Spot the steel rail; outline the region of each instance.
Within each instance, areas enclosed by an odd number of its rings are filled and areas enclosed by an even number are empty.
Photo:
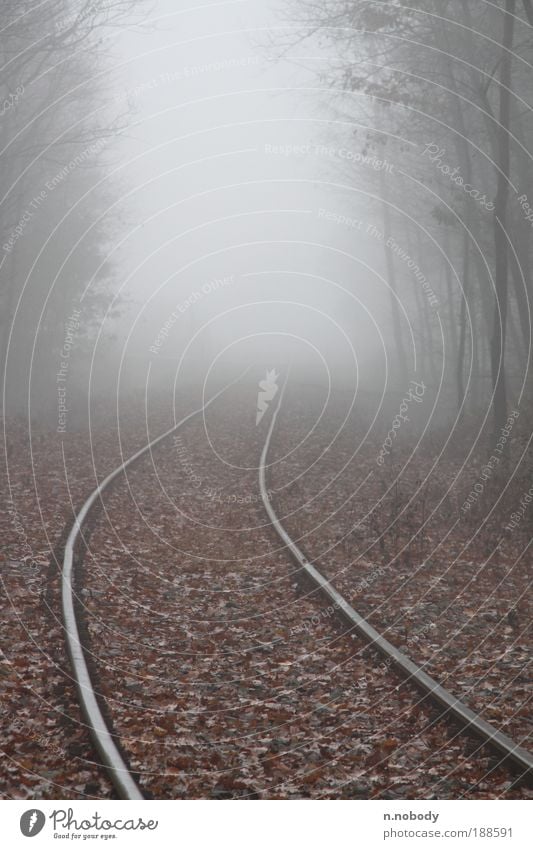
[[[210,406],[219,396],[240,379],[242,375],[214,395],[209,401],[183,418],[164,433],[153,440],[118,466],[97,486],[84,503],[76,516],[65,545],[61,578],[62,608],[66,643],[81,708],[90,736],[120,798],[127,800],[143,800],[145,797],[124,760],[113,738],[113,734],[101,711],[87,664],[81,639],[74,598],[73,577],[75,562],[75,549],[79,538],[83,539],[82,534],[83,527],[91,511],[109,485],[130,466],[167,437]]]
[[[261,496],[265,509],[274,528],[295,561],[309,579],[334,606],[363,639],[384,656],[405,676],[406,681],[415,685],[441,707],[445,708],[444,715],[448,714],[461,722],[464,731],[475,734],[500,755],[509,760],[522,772],[523,776],[533,777],[533,756],[509,737],[495,728],[473,711],[426,673],[406,655],[388,641],[359,614],[308,559],[292,539],[281,523],[269,499],[266,482],[267,457],[273,432],[287,382],[286,380],[281,390],[277,406],[273,412],[260,460],[259,479]]]

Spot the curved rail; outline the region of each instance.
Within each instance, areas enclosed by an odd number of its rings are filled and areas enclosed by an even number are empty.
[[[132,464],[191,419],[205,410],[224,392],[242,378],[242,375],[214,395],[209,401],[183,418],[174,426],[142,448],[121,464],[100,483],[84,503],[76,517],[67,539],[64,551],[61,584],[63,617],[65,629],[65,637],[81,708],[92,740],[107,770],[120,798],[128,800],[141,800],[145,798],[123,758],[114,740],[113,735],[100,709],[85,657],[76,614],[74,599],[75,593],[72,585],[76,544],[82,532],[83,526],[91,510],[100,498],[107,487]]]
[[[130,466],[163,440],[209,407],[224,391],[238,381],[234,381],[214,395],[209,401],[183,418],[171,428],[138,451],[112,471],[93,491],[76,516],[65,545],[62,574],[62,606],[67,646],[82,712],[93,742],[120,798],[130,800],[144,800],[144,796],[122,756],[99,706],[81,641],[74,600],[75,594],[72,584],[75,558],[75,548],[90,512],[110,484]],[[408,657],[391,644],[360,616],[323,575],[312,565],[281,524],[269,500],[266,483],[266,462],[277,415],[280,410],[286,383],[280,393],[278,404],[273,413],[260,459],[259,479],[262,501],[273,527],[298,565],[311,581],[365,640],[386,657],[413,683],[449,714],[460,721],[466,730],[476,735],[520,769],[523,774],[533,775],[533,758],[531,754],[481,718],[424,672]]]
[[[281,523],[269,500],[266,483],[266,462],[277,415],[281,407],[284,392],[287,384],[287,379],[281,390],[277,406],[273,413],[260,460],[259,479],[261,496],[263,504],[275,530],[302,571],[360,635],[404,674],[407,680],[415,685],[464,726],[464,730],[474,734],[520,769],[523,776],[533,777],[533,756],[526,750],[518,745],[509,737],[496,729],[474,712],[422,670],[406,655],[395,647],[358,614],[344,598],[307,558],[292,539]]]

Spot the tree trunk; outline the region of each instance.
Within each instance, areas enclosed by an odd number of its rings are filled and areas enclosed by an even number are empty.
[[[449,228],[445,225],[444,232],[444,245],[445,257],[443,261],[444,276],[446,288],[448,313],[448,332],[450,348],[454,352],[458,350],[457,321],[457,317],[455,313],[455,308],[453,286],[452,275],[449,258],[452,256],[451,249],[451,242]]]
[[[457,408],[464,412],[465,393],[464,380],[466,344],[467,340],[467,307],[472,318],[473,309],[470,300],[470,276],[471,272],[470,249],[471,236],[473,229],[472,201],[466,197],[464,204],[464,216],[462,238],[462,284],[463,288],[460,306],[459,323],[459,336],[457,349],[456,378]],[[465,183],[470,184],[472,180],[472,165],[468,133],[463,108],[463,103],[459,96],[457,83],[452,62],[447,57],[446,61],[451,90],[454,92],[453,101],[453,108],[455,113],[456,131],[455,141],[458,158],[464,173]],[[441,32],[447,44],[446,31],[441,25]],[[473,339],[473,327],[471,327],[471,338]]]
[[[402,332],[400,311],[397,291],[398,289],[394,261],[391,250],[386,244],[391,234],[390,210],[387,201],[385,179],[382,171],[380,171],[381,197],[384,228],[384,246],[388,284],[390,288],[390,294],[393,330],[398,369],[397,374],[402,386],[407,386],[408,372],[406,355]]]
[[[494,221],[495,271],[495,300],[493,326],[491,341],[491,369],[493,388],[494,431],[496,437],[505,423],[507,415],[507,392],[505,366],[505,349],[508,303],[508,245],[506,232],[507,206],[509,186],[510,158],[510,139],[509,134],[511,101],[512,51],[516,0],[506,0],[504,14],[503,36],[499,94],[498,161],[497,190],[495,200]]]

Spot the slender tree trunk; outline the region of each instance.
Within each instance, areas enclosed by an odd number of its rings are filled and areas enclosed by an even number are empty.
[[[471,313],[472,317],[472,404],[471,406],[474,414],[483,409],[483,392],[484,346],[487,342],[487,336],[483,331],[482,320],[482,316],[477,314],[475,306]]]
[[[391,234],[391,223],[386,184],[383,171],[380,171],[380,180],[382,211],[384,226],[384,248],[388,283],[390,288],[390,296],[393,330],[398,366],[397,373],[402,386],[407,385],[408,377],[407,361],[402,331],[400,310],[398,300],[398,290],[396,273],[392,251],[386,244]]]
[[[463,290],[461,300],[459,324],[459,337],[456,372],[457,402],[459,409],[464,402],[464,365],[466,345],[467,329],[467,307],[469,303],[470,259],[470,250],[469,235],[466,228],[463,235],[462,264],[462,270]],[[470,309],[468,314],[472,315],[472,310]]]
[[[470,302],[470,281],[471,269],[470,244],[473,225],[472,202],[470,198],[466,198],[464,205],[464,215],[462,239],[462,282],[463,288],[460,307],[459,322],[459,335],[457,351],[456,376],[457,408],[461,409],[465,399],[464,375],[465,367],[465,357],[467,337],[467,307],[472,316],[472,306]],[[470,148],[462,101],[459,96],[453,65],[448,57],[447,64],[450,87],[454,93],[453,104],[457,133],[455,139],[457,154],[462,167],[466,184],[470,184],[472,179],[472,166]],[[442,29],[443,35],[447,42],[446,30]]]
[[[533,302],[533,292],[531,282],[531,260],[530,255],[531,227],[529,222],[520,214],[517,221],[512,225],[511,239],[514,250],[511,250],[510,261],[510,269],[518,303],[519,317],[525,349],[529,350],[531,343],[530,313]],[[516,159],[516,167],[520,191],[526,193],[530,198],[533,192],[533,181],[531,175],[530,159],[519,148]],[[517,128],[515,132],[522,139],[527,137],[522,118],[519,114],[514,120]]]
[[[495,200],[494,221],[495,271],[495,301],[493,327],[491,341],[491,368],[493,388],[494,431],[496,436],[505,423],[507,415],[507,393],[505,363],[505,349],[508,303],[508,245],[506,233],[510,162],[510,139],[509,134],[511,103],[510,89],[512,76],[512,51],[516,0],[506,0],[504,15],[502,50],[499,95],[498,160],[497,190]]]
[[[451,255],[451,243],[449,229],[445,227],[444,238],[444,246],[446,258],[443,263],[444,267],[444,275],[447,297],[448,314],[449,336],[449,341],[452,351],[456,352],[458,348],[457,317],[455,313],[452,275],[449,261],[448,260]]]
[[[435,356],[434,339],[434,334],[431,322],[430,312],[426,294],[422,292],[421,295],[423,320],[426,331],[427,344],[426,353],[428,365],[428,369],[434,385],[437,386],[439,378]],[[416,235],[416,256],[420,258],[424,256],[420,231],[417,228]],[[410,255],[414,258],[413,245],[407,234],[407,243]],[[415,277],[414,279],[415,287],[419,287]]]
[[[427,353],[430,343],[427,337],[423,310],[422,299],[424,296],[421,292],[416,280],[413,277],[413,284],[417,313],[417,319],[418,339],[416,335],[415,338],[422,354],[423,362],[427,359]]]
[[[520,331],[512,332],[512,336],[519,350],[522,360],[524,360],[530,344],[531,334],[530,324],[531,314],[531,304],[528,305],[527,293],[525,289],[523,280],[524,270],[511,252],[510,261],[510,265],[511,277],[515,293]],[[508,314],[512,319],[512,313]]]

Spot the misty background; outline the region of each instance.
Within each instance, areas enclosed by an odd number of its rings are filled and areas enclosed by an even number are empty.
[[[491,416],[501,426],[510,407],[529,397],[531,229],[529,63],[528,3],[418,3],[405,10],[396,3],[284,2],[261,0],[213,3],[54,2],[40,6],[10,2],[4,32],[4,103],[0,125],[4,166],[1,335],[6,415],[29,415],[61,433],[86,421],[88,401],[98,407],[132,393],[172,394],[179,386],[201,385],[207,393],[245,364],[264,369],[292,367],[301,380],[322,385],[333,380],[379,405],[383,396],[405,392],[410,379],[423,380],[439,406],[440,422],[468,416],[481,424]]]
[[[69,599],[78,606],[82,646],[96,690],[131,766],[153,798],[423,798],[527,798],[528,791],[501,760],[486,756],[391,675],[389,659],[380,663],[336,623],[337,604],[324,608],[301,577],[302,562],[314,565],[367,621],[471,709],[522,745],[530,731],[527,698],[528,561],[533,527],[531,472],[531,276],[533,209],[531,83],[533,0],[190,0],[4,0],[1,30],[0,358],[2,368],[4,445],[1,655],[6,765],[0,788],[6,798],[53,798],[59,787],[71,798],[108,798],[113,792],[79,710],[65,644]],[[288,556],[286,533],[304,548],[294,564]]]

